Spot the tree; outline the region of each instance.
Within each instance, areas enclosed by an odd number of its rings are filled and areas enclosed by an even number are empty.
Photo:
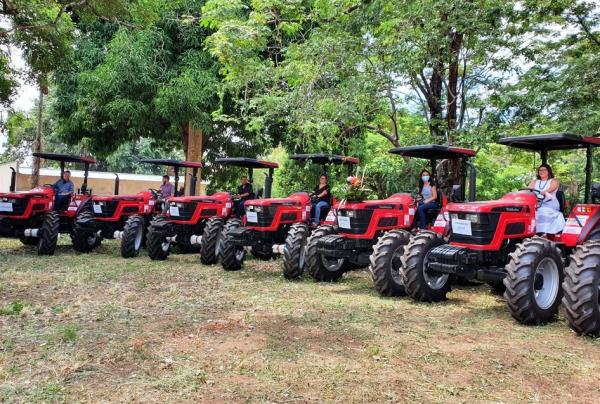
[[[402,125],[402,119],[415,110],[422,113],[430,132],[431,140],[437,142],[453,142],[461,132],[475,129],[483,124],[488,97],[509,72],[521,32],[513,1],[501,2],[486,0],[428,1],[350,0],[305,2],[263,1],[258,2],[209,0],[204,8],[203,24],[217,30],[208,40],[211,52],[224,64],[228,86],[239,93],[240,109],[248,116],[249,128],[260,132],[274,122],[284,121],[288,128],[288,140],[302,148],[349,144],[351,138],[368,131],[381,135],[393,145],[398,145],[413,137]]]
[[[208,161],[223,155],[254,155],[272,144],[272,138],[253,138],[235,122],[215,122],[212,115],[218,108],[234,113],[227,92],[218,97],[220,79],[219,64],[204,48],[208,30],[197,23],[202,2],[197,0],[183,0],[172,2],[163,1],[156,9],[153,22],[142,29],[119,25],[107,21],[79,22],[73,57],[59,68],[54,77],[57,96],[54,112],[57,118],[59,135],[68,143],[76,143],[83,137],[95,155],[104,156],[116,150],[123,143],[133,143],[142,138],[152,139],[158,148],[167,151],[177,148],[187,148],[189,122],[203,131],[204,159]]]

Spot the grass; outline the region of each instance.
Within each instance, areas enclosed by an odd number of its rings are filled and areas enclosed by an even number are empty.
[[[55,257],[38,257],[32,249],[10,239],[0,241],[0,402],[197,401],[313,401],[528,402],[533,401],[592,402],[600,400],[600,342],[575,336],[562,319],[543,327],[525,327],[513,322],[502,300],[490,294],[486,287],[462,287],[454,290],[444,304],[417,304],[406,298],[380,298],[372,288],[366,272],[350,272],[338,284],[316,284],[311,281],[287,282],[280,274],[280,261],[268,262],[249,260],[242,271],[227,273],[218,266],[202,266],[196,255],[173,255],[165,262],[153,262],[144,256],[129,260],[119,258],[115,242],[105,242],[99,250],[89,255],[75,254],[63,238]]]

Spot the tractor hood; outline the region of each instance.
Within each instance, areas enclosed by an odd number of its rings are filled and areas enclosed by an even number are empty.
[[[519,211],[525,207],[529,207],[530,211],[533,211],[537,203],[537,199],[534,193],[524,191],[508,193],[498,200],[458,203],[449,203],[446,209],[450,212],[461,212],[478,213],[510,211]]]
[[[119,201],[123,200],[127,201],[138,200],[143,200],[146,198],[152,197],[152,193],[149,191],[144,191],[138,193],[134,195],[130,194],[131,195],[117,195],[99,196],[95,195],[92,199],[94,201],[104,201],[102,202],[111,201]]]
[[[27,191],[19,191],[3,193],[0,193],[0,198],[4,197],[5,198],[24,198],[34,196],[53,196],[54,192],[53,188],[49,187],[37,187]]]
[[[245,202],[245,206],[260,206],[283,205],[305,205],[309,203],[310,199],[307,193],[295,193],[286,198],[275,198],[261,199],[249,200]]]
[[[411,194],[405,193],[397,193],[399,194],[394,194],[387,198],[382,200],[370,200],[359,202],[343,202],[339,204],[335,208],[352,210],[357,209],[383,209],[387,208],[391,209],[400,207],[397,205],[406,206],[414,205],[414,199]]]
[[[190,202],[203,203],[201,202],[210,203],[214,203],[221,202],[223,203],[231,200],[231,195],[227,192],[217,192],[212,195],[208,196],[191,196],[169,197],[168,200],[169,202],[182,203]]]

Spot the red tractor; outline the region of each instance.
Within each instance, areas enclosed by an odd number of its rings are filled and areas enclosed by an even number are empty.
[[[557,134],[502,138],[500,144],[540,153],[543,165],[547,162],[548,152],[554,150],[585,149],[587,153],[585,192],[585,204],[577,204],[572,210],[562,233],[544,238],[536,236],[536,211],[542,202],[537,191],[526,188],[504,195],[500,200],[464,203],[452,203],[447,206],[447,216],[451,226],[448,240],[434,232],[426,232],[416,235],[406,248],[401,273],[407,293],[416,300],[431,302],[444,300],[451,287],[453,278],[484,281],[500,289],[505,286],[504,295],[513,318],[524,324],[541,324],[551,321],[556,317],[561,298],[565,262],[569,261],[573,277],[565,282],[567,317],[579,322],[585,315],[580,318],[574,313],[582,305],[581,290],[585,288],[576,276],[588,249],[584,247],[575,249],[589,240],[600,239],[600,205],[590,203],[592,160],[592,148],[600,145],[600,139],[561,133]],[[598,282],[588,292],[595,293],[592,304],[598,310]],[[566,204],[564,193],[557,191],[557,198],[563,210]]]
[[[195,186],[197,169],[202,165],[198,163],[189,163],[195,165],[190,196],[179,196],[168,198],[165,215],[157,216],[150,224],[147,240],[148,256],[154,260],[165,260],[170,253],[171,245],[175,244],[181,252],[200,252],[202,264],[213,264],[217,262],[219,254],[219,241],[222,229],[228,219],[235,220],[233,211],[234,201],[230,192],[218,192],[208,196],[195,196]],[[214,160],[217,165],[242,167],[248,169],[248,178],[252,183],[253,169],[267,169],[264,193],[266,197],[270,196],[272,182],[273,170],[278,167],[277,163],[242,157],[238,158],[221,158]],[[262,198],[263,191],[259,190],[256,196]]]
[[[96,233],[99,239],[115,239],[120,241],[121,257],[130,258],[137,256],[145,242],[147,229],[152,219],[163,212],[163,204],[160,200],[160,191],[156,189],[151,189],[131,195],[119,195],[120,177],[116,174],[114,195],[106,196],[96,196],[92,197],[94,216],[96,220]],[[200,163],[165,159],[146,159],[139,162],[172,167],[175,174],[174,187],[177,191],[179,184],[180,167],[192,167],[191,184],[191,194],[195,192],[197,173]]]
[[[388,295],[402,294],[403,290],[398,271],[399,266],[398,255],[410,239],[417,205],[412,195],[408,193],[395,194],[384,200],[369,200],[361,202],[346,202],[336,209],[338,227],[326,225],[315,230],[309,239],[306,248],[306,261],[307,271],[315,281],[338,281],[348,269],[366,267],[370,262],[376,288],[383,294]],[[432,145],[393,148],[390,152],[406,157],[423,158],[430,160],[431,168],[435,169],[437,159],[460,159],[463,176],[461,183],[453,187],[454,198],[463,199],[466,181],[464,175],[467,170],[467,160],[476,154],[473,150],[453,147]],[[428,217],[433,229],[442,233],[447,227],[439,208],[428,211]],[[447,199],[443,192],[438,192],[438,203],[440,207],[445,206]],[[474,185],[474,171],[471,183]]]
[[[74,249],[80,252],[87,252],[96,245],[97,240],[93,232],[94,221],[91,204],[91,190],[87,190],[87,181],[90,164],[95,164],[95,159],[62,154],[44,153],[33,153],[35,157],[60,162],[61,179],[65,170],[65,163],[84,163],[84,179],[80,188],[71,197],[64,206],[55,206],[55,197],[56,193],[53,184],[48,184],[37,187],[29,191],[19,192],[15,191],[16,173],[13,169],[10,191],[6,193],[0,193],[0,237],[18,237],[24,245],[37,245],[38,255],[54,255],[59,233],[69,233],[72,239]]]
[[[295,274],[302,271],[304,264],[303,246],[308,235],[312,206],[310,197],[308,192],[296,192],[285,198],[279,198],[249,201],[245,203],[246,221],[234,220],[229,221],[222,232],[220,254],[221,262],[224,269],[228,271],[233,271],[241,269],[248,248],[256,258],[267,260],[271,259],[282,252],[284,256],[284,275],[289,278]],[[325,173],[327,165],[346,165],[350,168],[359,162],[357,158],[326,154],[297,154],[290,156],[290,159],[303,163],[321,164]],[[327,212],[321,212],[321,217],[327,221]]]

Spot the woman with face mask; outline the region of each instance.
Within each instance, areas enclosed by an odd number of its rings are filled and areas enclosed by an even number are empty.
[[[427,225],[427,219],[426,214],[429,209],[435,209],[437,206],[437,190],[435,185],[433,185],[431,174],[428,170],[422,170],[419,180],[419,193],[422,198],[417,210],[418,226],[419,229],[425,229]]]
[[[560,211],[560,205],[556,196],[556,193],[560,186],[559,181],[554,176],[551,167],[546,164],[542,164],[538,169],[537,175],[536,179],[530,182],[528,188],[535,190],[544,198],[540,205],[536,210],[536,232],[543,235],[550,234],[556,234],[562,232],[565,225],[565,220],[563,215]]]

